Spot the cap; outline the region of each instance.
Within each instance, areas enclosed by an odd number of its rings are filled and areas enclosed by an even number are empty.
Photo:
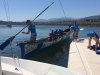
[[[30,20],[26,20],[26,23],[31,22]]]
[[[92,38],[93,36],[94,38],[94,32],[93,31],[89,31],[87,34],[87,36]]]

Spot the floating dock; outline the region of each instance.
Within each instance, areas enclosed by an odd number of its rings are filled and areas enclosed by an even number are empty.
[[[68,64],[68,68],[75,71],[82,73],[84,75],[100,75],[100,55],[96,54],[96,52],[92,50],[87,49],[88,41],[88,39],[78,39],[78,41],[76,42],[72,42],[70,45],[69,55]],[[95,43],[93,39],[91,43],[93,46]]]

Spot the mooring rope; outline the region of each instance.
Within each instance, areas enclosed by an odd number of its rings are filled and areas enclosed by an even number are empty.
[[[82,51],[83,55],[87,65],[90,73],[90,75],[93,75],[91,71],[87,61],[85,56],[83,50]]]
[[[78,48],[76,44],[76,41],[75,43],[76,47],[80,57],[82,62],[87,75],[89,75],[91,74],[92,75],[92,73],[87,62],[84,54],[83,54],[87,65],[89,70],[90,74],[88,74],[87,70],[86,69],[85,65],[83,61],[80,53]]]

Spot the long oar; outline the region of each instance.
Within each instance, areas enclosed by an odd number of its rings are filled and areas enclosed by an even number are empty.
[[[24,29],[29,25],[26,25],[23,29],[19,31],[16,35],[11,37],[4,42],[0,45],[0,50],[3,50],[9,43],[10,45],[10,41],[11,43],[15,37]],[[47,9],[55,2],[51,2],[53,3],[51,4],[40,13],[37,17],[32,20],[32,22],[38,17]]]

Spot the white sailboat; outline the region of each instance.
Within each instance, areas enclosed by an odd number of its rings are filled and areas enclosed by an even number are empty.
[[[67,69],[69,68],[66,68],[58,66],[45,63],[34,61],[27,60],[23,59],[18,59],[17,61],[17,58],[14,58],[14,59],[10,57],[5,57],[1,56],[0,63],[1,64],[0,67],[0,75],[81,75],[83,74]],[[1,67],[2,65],[2,69]]]
[[[9,22],[7,25],[8,27],[12,27],[12,26]]]

